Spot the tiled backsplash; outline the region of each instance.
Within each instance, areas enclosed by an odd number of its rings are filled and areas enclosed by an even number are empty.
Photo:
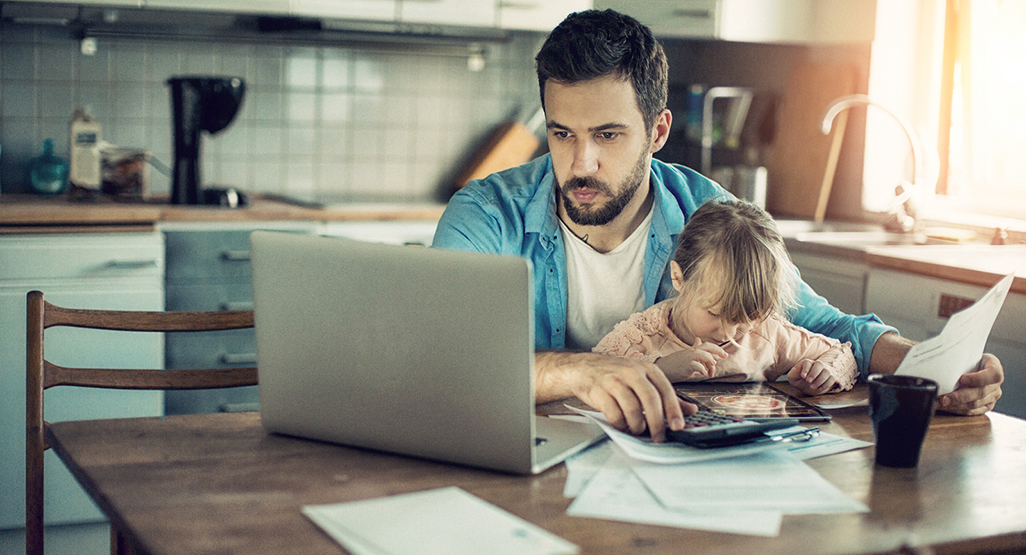
[[[63,27],[6,24],[0,27],[0,192],[26,192],[25,164],[40,152],[43,139],[53,138],[56,154],[67,159],[70,121],[75,106],[82,106],[103,125],[103,139],[118,146],[145,148],[168,167],[172,161],[170,93],[164,81],[174,75],[222,75],[243,77],[248,88],[239,114],[230,127],[215,136],[204,135],[202,147],[202,179],[205,186],[232,186],[255,192],[327,194],[359,200],[428,201],[446,199],[454,172],[496,125],[509,117],[533,110],[539,105],[533,57],[544,36],[530,33],[513,35],[510,42],[485,45],[487,62],[482,71],[469,71],[466,57],[409,48],[344,47],[100,38],[95,55],[82,55],[79,42]],[[150,169],[150,191],[155,194],[168,194],[171,178]]]

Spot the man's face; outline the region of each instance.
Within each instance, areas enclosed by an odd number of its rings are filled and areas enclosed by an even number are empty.
[[[628,81],[609,76],[570,85],[547,82],[545,86],[545,99],[549,144],[556,180],[565,210],[571,220],[580,225],[603,225],[613,220],[633,198],[641,185],[647,185],[653,142],[645,127],[641,112],[637,107],[634,89]]]

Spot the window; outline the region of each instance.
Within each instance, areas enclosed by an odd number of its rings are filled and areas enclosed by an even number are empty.
[[[938,192],[954,198],[971,210],[1003,216],[1026,216],[1026,100],[1022,97],[1026,86],[1026,3],[1021,0],[947,0],[945,42],[948,54],[944,66],[942,98],[945,90],[950,90],[950,120],[945,122],[946,113],[941,114],[941,124],[950,124],[947,144],[938,144],[942,167],[946,169],[938,185]]]
[[[923,175],[916,176],[924,191],[920,198],[930,214],[968,213],[1026,219],[1026,100],[1021,93],[1026,89],[1026,0],[878,0],[876,33],[870,65],[869,97],[911,121],[924,147]],[[911,179],[913,164],[907,139],[894,121],[879,110],[866,112],[866,141],[863,198],[865,210],[886,211],[896,183]]]

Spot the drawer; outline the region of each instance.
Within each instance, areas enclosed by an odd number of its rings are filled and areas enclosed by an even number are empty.
[[[253,309],[251,280],[248,276],[207,283],[173,283],[166,285],[165,293],[167,310],[182,311],[245,310]]]
[[[218,280],[223,279],[250,280],[250,273],[249,230],[231,231],[210,231],[165,232],[167,272],[166,278],[168,282],[203,279]]]
[[[165,334],[166,368],[214,368],[256,366],[256,351],[254,333],[251,329],[209,332],[171,333]]]
[[[126,277],[143,277],[162,276],[164,271],[164,247],[163,236],[158,232],[117,234],[111,233],[4,236],[0,241],[0,280],[47,279],[96,279],[107,280]]]

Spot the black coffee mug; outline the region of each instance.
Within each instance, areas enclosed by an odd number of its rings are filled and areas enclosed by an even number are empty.
[[[874,374],[868,378],[869,394],[869,412],[876,440],[876,463],[881,466],[908,468],[917,466],[921,450],[934,410],[938,387],[936,381],[911,376]]]

